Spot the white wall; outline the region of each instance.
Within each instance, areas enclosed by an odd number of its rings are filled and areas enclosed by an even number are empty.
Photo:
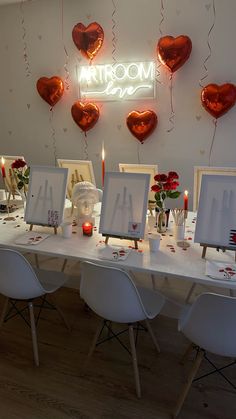
[[[84,159],[84,135],[72,119],[69,109],[77,99],[76,64],[87,64],[73,43],[71,35],[73,26],[80,21],[86,25],[95,20],[104,28],[105,39],[103,48],[95,59],[96,64],[112,62],[112,19],[113,5],[111,0],[64,0],[64,12],[62,17],[62,0],[35,0],[24,3],[22,16],[19,4],[0,6],[0,154],[23,154],[29,164],[53,164],[54,160],[49,105],[40,98],[35,87],[36,81],[43,76],[49,77],[56,75],[65,78],[66,74],[64,68],[66,60],[62,38],[62,20],[64,24],[64,41],[69,57],[70,88],[54,108],[54,123],[56,138],[57,156],[63,158]],[[160,171],[177,170],[181,177],[181,188],[192,190],[194,165],[208,165],[209,151],[214,128],[212,118],[201,106],[199,80],[206,73],[202,65],[209,52],[207,44],[209,31],[213,21],[213,2],[204,0],[164,0],[164,20],[161,26],[164,35],[187,35],[192,39],[193,50],[189,60],[174,74],[173,95],[175,115],[174,129],[168,134],[170,112],[169,73],[162,69],[157,86],[157,99],[146,101],[106,102],[99,105],[101,113],[100,119],[95,127],[87,135],[89,157],[93,162],[97,184],[101,184],[101,145],[104,140],[107,154],[106,170],[116,170],[119,162],[138,163],[138,147],[142,163],[158,163]],[[116,59],[122,62],[156,60],[156,45],[160,35],[160,1],[148,0],[116,0],[115,31],[117,36]],[[235,49],[236,29],[235,25],[236,5],[235,0],[215,0],[216,12],[216,22],[209,38],[212,50],[211,56],[207,62],[208,76],[203,83],[216,83],[235,82]],[[216,166],[236,166],[235,107],[219,119],[211,163]],[[158,113],[159,125],[151,137],[142,145],[131,135],[126,126],[126,115],[132,110],[144,110],[150,108]],[[27,51],[31,73],[30,78],[26,76],[24,53],[23,26],[25,26]]]

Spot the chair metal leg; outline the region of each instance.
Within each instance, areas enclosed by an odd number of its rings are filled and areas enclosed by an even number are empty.
[[[155,335],[148,319],[145,319],[145,323],[149,333],[151,337],[155,347],[156,348],[158,353],[160,353],[160,348]]]
[[[52,304],[58,313],[65,325],[68,330],[71,331],[71,328],[63,312],[60,307],[56,304],[54,298],[51,294],[47,294],[47,295],[49,299],[50,301],[51,299]]]
[[[35,322],[34,312],[33,305],[32,301],[29,301],[28,304],[29,311],[30,317],[31,333],[32,337],[33,351],[34,355],[34,359],[36,366],[39,366],[39,360],[38,349],[37,336]]]
[[[1,328],[5,319],[6,314],[8,306],[9,300],[8,296],[7,298],[6,296],[4,303],[0,318],[0,328]]]
[[[141,390],[139,374],[137,359],[134,334],[133,325],[129,325],[129,335],[131,351],[132,355],[133,367],[135,380],[136,392],[138,398],[141,398]]]
[[[61,271],[62,272],[64,273],[67,263],[68,260],[66,259],[65,258],[62,266]]]
[[[152,286],[153,290],[156,290],[155,276],[156,275],[152,274],[151,275]]]
[[[189,391],[193,380],[199,368],[201,363],[204,356],[204,351],[200,349],[194,361],[192,368],[190,372],[185,386],[177,402],[173,415],[174,418],[176,418],[179,414],[185,400]]]
[[[39,269],[39,259],[37,254],[34,255],[35,259],[35,264],[37,269]]]
[[[191,286],[191,287],[186,297],[185,302],[187,305],[189,302],[191,297],[196,286],[196,283],[193,283]]]

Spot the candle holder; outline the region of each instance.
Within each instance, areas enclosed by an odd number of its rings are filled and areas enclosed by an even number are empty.
[[[91,237],[93,234],[93,224],[88,222],[86,222],[82,224],[82,228],[83,234],[84,236]]]
[[[8,191],[6,181],[6,177],[4,177],[3,180],[4,180],[4,184],[6,195],[6,197],[8,193],[6,208],[7,206],[7,215],[8,213],[7,217],[4,218],[4,221],[15,221],[15,217],[11,216],[10,215],[10,200],[11,192]]]

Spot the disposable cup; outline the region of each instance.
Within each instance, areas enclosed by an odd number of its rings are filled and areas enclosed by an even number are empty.
[[[72,223],[70,222],[64,222],[61,224],[62,234],[63,238],[69,239],[72,235]]]
[[[149,237],[149,248],[150,252],[157,252],[159,250],[161,237],[159,234],[149,234],[148,239]]]

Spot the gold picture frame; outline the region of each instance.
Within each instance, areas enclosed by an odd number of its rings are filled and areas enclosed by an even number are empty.
[[[17,189],[17,180],[11,167],[12,164],[15,160],[20,159],[25,160],[24,156],[13,156],[3,155],[0,157],[4,159],[4,164],[6,177],[5,178],[5,187],[7,191],[9,194],[9,199],[11,198],[11,194],[14,199],[16,193],[17,194],[18,194]]]
[[[70,200],[71,199],[72,191],[74,184],[75,184],[81,181],[86,181],[90,182],[94,185],[96,186],[95,178],[93,168],[92,161],[84,160],[73,160],[61,159],[57,159],[58,166],[61,168],[67,168],[68,170],[67,189],[67,196]]]
[[[151,186],[155,184],[154,176],[158,173],[158,165],[156,164],[131,164],[119,163],[119,171],[121,172],[136,173],[140,173],[149,174],[150,176],[150,181],[148,199],[150,201],[155,201],[155,193],[151,191]]]

